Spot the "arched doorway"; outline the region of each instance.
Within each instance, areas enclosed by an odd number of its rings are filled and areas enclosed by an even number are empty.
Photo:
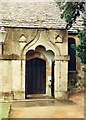
[[[27,99],[29,96],[41,96],[39,95],[43,96],[45,93],[46,95],[46,60],[44,56],[39,52],[37,51],[31,51],[33,50],[29,51],[26,55],[26,75],[25,90],[25,95]]]
[[[68,38],[68,54],[70,55],[70,59],[68,63],[68,70],[71,71],[76,71],[76,50],[75,52],[74,48],[72,48],[72,45],[75,45],[75,39],[72,38]]]
[[[54,72],[52,68],[52,62],[54,58],[54,53],[50,50],[45,51],[47,50],[43,47],[45,46],[38,46],[34,49],[36,50],[29,50],[26,54],[26,58],[25,77],[26,75],[25,80],[25,98],[31,97],[48,96],[54,96],[54,90],[53,88],[52,90],[52,85],[54,89],[54,82],[53,83],[54,79],[53,72]]]
[[[70,37],[72,38],[68,38],[68,53],[70,57],[70,59],[68,63],[68,90],[69,92],[74,91],[72,90],[76,87],[75,86],[77,80],[76,71],[76,51],[73,47],[72,49],[72,45],[75,45],[76,47],[76,42],[74,38]]]
[[[36,57],[36,58],[31,59],[26,61],[26,88],[25,86],[26,90],[26,96],[32,94],[45,94],[46,92],[46,61],[42,59]]]

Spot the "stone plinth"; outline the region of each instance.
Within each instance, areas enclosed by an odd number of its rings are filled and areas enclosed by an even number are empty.
[[[56,100],[68,100],[68,95],[67,91],[65,92],[55,92],[55,96]]]

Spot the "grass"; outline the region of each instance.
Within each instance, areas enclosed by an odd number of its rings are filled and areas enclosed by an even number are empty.
[[[10,103],[0,103],[0,118],[8,118],[9,116]]]

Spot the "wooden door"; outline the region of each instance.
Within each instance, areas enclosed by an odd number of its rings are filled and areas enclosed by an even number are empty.
[[[42,59],[38,58],[33,58],[33,59],[26,61],[26,81],[25,85],[26,91],[26,95],[29,94],[45,94],[46,92],[46,61]]]
[[[75,45],[75,40],[72,38],[68,38],[68,54],[70,55],[70,59],[68,63],[68,70],[71,71],[76,71],[76,51],[75,51],[73,47],[72,49],[72,45]]]

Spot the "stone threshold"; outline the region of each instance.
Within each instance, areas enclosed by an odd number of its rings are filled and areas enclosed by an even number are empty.
[[[45,101],[49,100],[50,101],[54,101],[56,99],[52,98],[54,99],[44,99],[43,98],[41,99],[36,98],[38,99],[35,98],[31,98],[29,99],[25,99],[13,100],[1,100],[0,103],[4,103],[17,102],[25,102],[38,101]]]

